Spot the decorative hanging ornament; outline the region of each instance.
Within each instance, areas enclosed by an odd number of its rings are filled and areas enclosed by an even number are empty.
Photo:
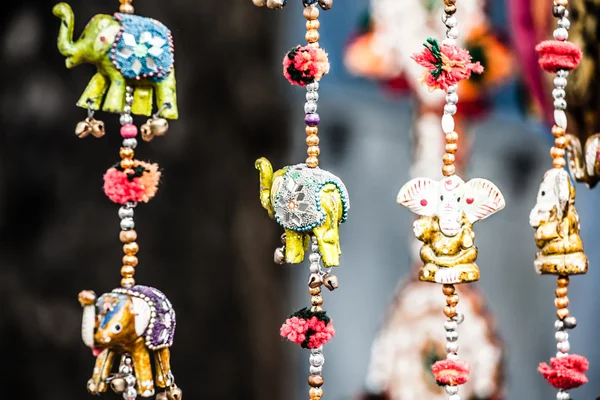
[[[447,299],[444,313],[448,319],[444,324],[446,332],[446,358],[436,362],[430,367],[437,384],[445,388],[450,400],[459,400],[459,386],[469,381],[470,368],[469,363],[458,359],[458,325],[463,322],[465,316],[456,309],[459,299],[454,284],[479,281],[480,272],[476,262],[478,251],[474,243],[473,224],[501,210],[505,204],[502,194],[492,182],[484,179],[473,179],[467,182],[456,176],[455,155],[458,149],[458,134],[455,130],[455,120],[458,83],[470,77],[472,73],[483,73],[483,68],[478,62],[474,64],[468,51],[457,46],[458,25],[455,0],[446,0],[442,19],[446,26],[446,39],[440,43],[433,39],[428,39],[423,51],[413,56],[415,61],[426,68],[422,80],[431,90],[440,89],[446,91],[446,103],[441,123],[446,140],[442,171],[444,177],[440,182],[427,178],[415,178],[401,188],[397,201],[421,217],[414,222],[413,228],[416,238],[423,243],[420,249],[420,257],[424,265],[420,268],[419,277],[421,281],[443,284],[443,292]]]
[[[565,149],[572,139],[571,149],[580,145],[573,135],[566,135],[567,124],[565,92],[569,72],[577,67],[582,57],[582,52],[579,47],[567,41],[569,25],[568,0],[554,0],[553,14],[558,20],[558,28],[553,32],[554,40],[543,41],[536,48],[540,56],[539,64],[545,71],[555,74],[553,95],[554,101],[554,126],[551,133],[555,136],[555,144],[550,153],[553,160],[553,168],[546,172],[539,189],[536,204],[530,215],[530,224],[535,230],[535,240],[538,250],[534,263],[535,271],[539,274],[558,275],[555,304],[557,309],[557,319],[555,323],[557,346],[556,358],[551,358],[550,364],[541,363],[537,369],[549,383],[558,390],[557,400],[567,400],[571,398],[568,390],[579,387],[588,381],[585,375],[589,364],[585,357],[569,353],[570,347],[568,330],[576,328],[576,320],[568,310],[569,301],[567,296],[570,275],[586,274],[588,267],[588,260],[584,252],[580,231],[579,217],[575,207],[576,191],[565,168]]]
[[[304,262],[305,252],[310,249],[308,288],[311,299],[311,307],[302,309],[290,315],[280,329],[281,336],[311,351],[310,360],[309,395],[311,400],[320,400],[323,395],[323,385],[322,368],[324,363],[323,346],[336,335],[333,324],[323,307],[322,286],[333,292],[338,286],[338,278],[330,272],[330,268],[339,266],[341,253],[339,234],[339,225],[346,221],[350,205],[347,190],[340,178],[319,167],[320,148],[318,135],[320,119],[317,109],[319,82],[329,71],[328,55],[319,45],[319,6],[325,10],[331,8],[331,0],[303,0],[307,44],[294,46],[283,58],[283,74],[290,84],[306,88],[305,118],[306,128],[307,160],[303,163],[284,167],[274,172],[271,163],[265,158],[258,159],[254,165],[260,173],[260,202],[268,213],[285,231],[282,237],[283,246],[275,250],[274,261],[278,264],[298,264]],[[255,5],[281,9],[287,1],[269,0],[253,0]]]
[[[91,395],[106,392],[109,386],[126,400],[154,396],[157,387],[164,390],[156,395],[156,400],[180,400],[183,392],[176,386],[170,365],[170,347],[173,342],[176,324],[175,311],[166,296],[157,289],[136,284],[134,276],[138,261],[137,254],[139,250],[134,220],[134,209],[138,203],[146,203],[154,197],[158,189],[161,173],[157,164],[136,160],[133,155],[137,142],[138,131],[131,114],[151,115],[154,94],[160,108],[142,128],[142,138],[147,141],[166,133],[169,125],[164,118],[177,119],[177,112],[172,39],[168,29],[158,21],[134,15],[131,0],[121,0],[120,12],[113,15],[96,15],[87,25],[79,40],[73,41],[74,16],[71,7],[65,3],[59,3],[52,10],[62,21],[58,41],[59,51],[67,57],[66,64],[68,68],[84,63],[95,64],[98,69],[77,105],[88,109],[88,117],[77,125],[76,134],[81,138],[88,136],[102,137],[105,133],[104,124],[93,118],[95,110],[120,113],[121,134],[123,142],[120,152],[120,160],[104,174],[104,192],[110,200],[121,206],[118,213],[121,220],[119,237],[123,247],[121,287],[98,297],[91,291],[81,291],[79,301],[83,308],[82,339],[97,358],[92,377],[86,385]],[[117,355],[119,360],[118,373],[111,373]],[[151,364],[151,354],[155,363],[154,373]]]

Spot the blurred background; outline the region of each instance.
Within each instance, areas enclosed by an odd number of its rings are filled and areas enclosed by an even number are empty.
[[[277,167],[305,159],[301,89],[291,88],[281,76],[280,60],[287,50],[304,39],[304,25],[300,1],[292,1],[282,12],[256,8],[250,1],[137,0],[136,13],[153,17],[171,27],[175,41],[180,119],[172,122],[168,136],[138,146],[137,157],[158,162],[164,170],[163,183],[155,200],[136,209],[140,248],[137,282],[164,290],[176,308],[179,322],[171,359],[176,380],[188,399],[303,399],[307,398],[308,353],[280,339],[278,328],[288,314],[309,302],[305,288],[306,266],[275,266],[271,260],[281,232],[260,206],[254,159],[266,155]],[[93,370],[93,356],[80,340],[81,310],[76,297],[82,288],[104,293],[119,285],[120,253],[118,208],[102,194],[102,173],[119,158],[118,116],[98,113],[108,128],[105,138],[79,140],[74,134],[75,125],[87,115],[74,105],[95,70],[90,64],[67,70],[55,44],[60,21],[51,14],[54,1],[24,0],[5,4],[2,18],[0,70],[5,80],[0,92],[0,335],[6,358],[0,365],[0,385],[11,390],[11,399],[89,399],[85,386]],[[414,103],[410,96],[393,96],[373,82],[350,74],[344,67],[344,50],[369,2],[356,0],[336,3],[332,12],[322,13],[321,44],[329,53],[333,70],[321,83],[321,166],[343,178],[353,203],[348,222],[342,226],[342,267],[337,271],[341,288],[324,299],[339,334],[326,348],[325,399],[338,400],[355,399],[364,392],[372,344],[399,283],[411,274],[410,242],[412,214],[395,203],[397,191],[409,178]],[[507,209],[476,227],[482,278],[479,285],[505,346],[506,400],[542,400],[556,396],[535,369],[556,352],[553,332],[555,279],[535,276],[532,263],[536,249],[528,219],[543,172],[551,166],[548,154],[551,141],[548,126],[523,111],[518,61],[511,76],[490,95],[491,111],[470,125],[473,141],[467,175],[494,180],[506,197]],[[590,358],[589,384],[573,392],[574,398],[584,400],[600,396],[599,302],[596,287],[600,249],[594,245],[598,233],[600,192],[578,185],[578,210],[591,268],[586,276],[572,279],[569,308],[580,324],[571,335],[572,350]],[[118,1],[72,1],[77,37],[92,15],[117,11]],[[491,22],[501,36],[510,37],[511,27],[503,0],[489,4]]]

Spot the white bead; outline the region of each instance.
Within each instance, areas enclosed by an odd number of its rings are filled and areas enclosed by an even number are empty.
[[[570,22],[568,18],[562,17],[564,18],[559,19],[558,21],[558,25],[560,28],[564,28],[568,30],[570,27]]]
[[[555,110],[566,110],[567,106],[567,104],[565,100],[563,99],[556,99],[554,102],[554,106]]]
[[[556,125],[566,130],[567,126],[567,118],[565,112],[561,110],[555,110],[554,113],[554,118]]]
[[[456,39],[446,38],[442,41],[442,45],[453,46],[457,45],[456,44]]]
[[[459,358],[458,354],[454,353],[449,353],[446,358],[449,360],[453,360],[455,361],[459,359]]]
[[[447,27],[452,28],[457,26],[458,22],[457,18],[455,16],[451,16],[447,18],[446,18],[444,22]]]
[[[131,218],[125,218],[121,220],[120,225],[121,229],[124,230],[130,230],[134,229],[135,225],[135,223],[133,219]]]
[[[557,72],[557,76],[559,77],[566,78],[569,76],[569,71],[567,70],[558,70]]]
[[[459,389],[458,386],[452,386],[448,385],[444,387],[446,388],[445,389],[447,394],[452,395],[458,394]]]
[[[565,331],[559,331],[555,333],[555,339],[559,342],[561,342],[568,341],[569,337],[569,334]]]
[[[453,39],[457,39],[459,35],[459,31],[458,28],[454,27],[454,28],[449,29],[446,34],[447,38]]]
[[[564,28],[557,28],[553,33],[553,35],[556,40],[563,41],[567,40],[569,35],[568,36],[568,31]]]
[[[315,91],[310,91],[306,93],[306,100],[315,102],[318,101],[319,97],[319,93]]]
[[[561,99],[565,97],[565,90],[561,88],[555,88],[557,89],[553,89],[552,94],[554,99]]]
[[[318,82],[314,82],[309,84],[306,86],[308,92],[313,92],[318,91],[319,87],[319,83]]]
[[[319,367],[315,366],[310,366],[309,370],[312,375],[320,375],[322,372],[323,369],[320,365]]]
[[[318,273],[320,269],[319,265],[317,264],[311,264],[309,268],[310,272],[313,273]]]
[[[567,79],[562,77],[555,77],[554,80],[554,86],[559,89],[564,89],[567,85]]]
[[[319,262],[321,257],[320,256],[318,253],[312,253],[309,255],[309,259],[310,263],[317,263]]]
[[[458,325],[456,321],[448,320],[447,319],[444,323],[444,327],[446,331],[454,331],[457,329]]]
[[[457,111],[457,109],[456,105],[452,104],[446,104],[444,107],[444,113],[447,114],[451,115],[455,115]]]
[[[448,400],[461,400],[461,397],[457,394],[455,395],[453,395],[449,396]]]
[[[316,112],[318,107],[316,102],[312,102],[308,101],[310,102],[306,102],[304,106],[304,110],[306,114],[311,114]]]
[[[458,332],[454,331],[450,331],[446,332],[446,337],[447,341],[454,342],[458,340]]]
[[[449,88],[448,93],[446,96],[446,102],[449,104],[457,104],[457,103],[459,99],[458,95],[455,91],[451,93]]]
[[[563,341],[565,342],[561,342],[557,343],[557,349],[562,353],[568,353],[570,349],[570,343],[567,341]]]
[[[311,354],[309,357],[309,361],[312,366],[314,366],[319,367],[323,365],[325,360],[324,361],[324,356],[321,354]]]
[[[458,86],[459,85],[455,84],[448,87],[447,92],[448,94],[457,92],[458,87]],[[456,101],[458,101],[458,96],[457,99]]]
[[[442,128],[444,133],[450,133],[454,131],[455,126],[455,122],[452,116],[448,114],[444,114],[442,118]]]
[[[457,342],[447,342],[445,348],[446,346],[446,351],[449,353],[457,353],[459,348],[459,346]]]
[[[561,390],[561,391],[558,392],[556,397],[557,399],[558,400],[570,400],[571,398],[569,393]]]

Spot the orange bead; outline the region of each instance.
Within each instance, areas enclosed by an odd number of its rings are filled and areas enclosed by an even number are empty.
[[[319,375],[313,375],[309,377],[308,382],[310,386],[315,388],[320,387],[323,385],[324,381],[323,377]]]
[[[452,295],[455,293],[455,289],[454,285],[450,285],[444,284],[442,289],[443,293],[443,294],[447,296]]]
[[[315,20],[308,20],[306,23],[306,29],[309,30],[318,30],[320,27],[320,21],[317,19],[313,19]]]
[[[312,135],[317,135],[318,133],[318,127],[314,126],[307,126],[305,130],[307,135],[311,136]]]
[[[129,256],[134,256],[139,251],[139,247],[137,243],[136,242],[132,242],[130,243],[124,244],[123,249],[124,253]]]
[[[568,295],[568,288],[566,287],[558,287],[560,288],[556,288],[555,292],[557,297],[564,297]]]
[[[121,286],[126,288],[133,287],[135,284],[135,279],[131,277],[126,277],[128,278],[123,278],[121,281]]]
[[[138,262],[138,258],[134,256],[125,255],[122,259],[123,264],[126,265],[137,266]]]
[[[305,38],[308,43],[314,43],[318,41],[320,37],[320,35],[318,31],[316,30],[308,30],[305,35]]]
[[[454,154],[448,153],[447,153],[443,155],[443,163],[447,166],[454,164],[455,158]]]
[[[456,170],[455,166],[453,165],[445,165],[442,167],[442,171],[444,176],[450,176],[455,174]]]
[[[566,308],[561,308],[563,309],[558,309],[556,314],[559,319],[562,320],[567,317],[568,317],[570,313],[568,309]]]
[[[567,308],[569,304],[569,300],[568,297],[560,297],[555,299],[555,305],[558,309],[562,309]]]
[[[122,147],[120,150],[120,157],[123,159],[132,159],[134,155],[134,151],[132,148],[126,147]]]
[[[311,398],[311,399],[315,398],[316,399],[320,399],[323,395],[323,390],[320,388],[311,388],[309,391],[309,395]]]
[[[137,232],[134,230],[128,230],[126,231],[121,231],[119,235],[120,237],[120,241],[123,243],[131,243],[136,241],[137,237]]]
[[[553,160],[553,164],[554,168],[564,168],[566,164],[566,162],[564,158],[557,158]]]
[[[457,312],[455,307],[449,306],[445,306],[444,309],[444,313],[448,318],[452,318],[457,315]]]
[[[315,135],[310,135],[312,136],[307,136],[306,140],[306,144],[310,147],[311,146],[319,146],[317,145],[321,142],[320,141],[319,137]]]
[[[565,129],[562,128],[556,125],[554,125],[552,129],[552,134],[556,137],[560,137],[565,135]]]
[[[319,164],[318,158],[314,156],[311,156],[306,159],[306,163],[308,167],[312,168],[316,168]]]
[[[561,137],[557,137],[555,140],[555,145],[557,148],[562,149],[566,148],[568,142],[566,137],[562,136]]]
[[[131,169],[134,165],[134,161],[130,159],[123,159],[120,164],[123,169],[128,170],[126,169]]]
[[[562,276],[557,279],[557,283],[558,287],[562,288],[564,287],[568,287],[569,283],[569,277],[565,276]]]
[[[310,20],[314,20],[318,19],[320,13],[318,8],[316,7],[305,7],[304,10],[303,14],[305,19]]]
[[[445,151],[448,153],[455,153],[458,149],[458,145],[455,143],[449,143],[445,145]]]
[[[309,146],[307,150],[307,154],[310,156],[314,156],[315,157],[319,156],[320,152],[320,148],[317,146]]]
[[[555,159],[564,157],[565,153],[565,150],[557,147],[552,147],[550,153],[552,157],[553,158]]]
[[[457,143],[458,139],[458,133],[455,131],[451,132],[446,134],[446,142],[449,143]]]
[[[320,287],[312,288],[309,287],[309,294],[313,296],[319,295],[321,293],[321,289]]]
[[[455,306],[458,304],[459,300],[459,299],[458,295],[454,294],[454,295],[447,296],[446,301],[449,306]]]
[[[135,273],[135,268],[132,266],[128,265],[124,265],[121,269],[121,275],[126,278],[129,277],[133,277],[133,276]]]

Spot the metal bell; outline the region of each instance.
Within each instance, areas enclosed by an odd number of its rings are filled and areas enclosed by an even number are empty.
[[[321,275],[319,274],[313,273],[309,275],[308,284],[310,288],[316,288],[320,287],[323,283],[323,279]]]
[[[124,378],[120,377],[111,380],[110,385],[113,391],[118,394],[123,393],[127,387],[127,384]]]
[[[276,264],[283,265],[285,262],[285,248],[283,247],[279,247],[278,249],[277,247],[274,253],[274,261]]]
[[[182,398],[182,390],[173,384],[166,392],[168,400],[181,400]]]
[[[168,400],[168,398],[166,392],[161,392],[157,394],[155,399],[158,400]]]
[[[328,10],[332,8],[332,6],[333,0],[318,0],[319,4],[323,10]]]
[[[333,275],[334,274],[327,273],[323,278],[323,282],[325,287],[329,290],[332,291],[338,288],[339,285],[337,276]]]
[[[154,136],[163,136],[167,133],[169,126],[168,122],[166,119],[162,118],[153,118],[147,121],[147,122],[150,126],[152,132]]]
[[[88,121],[87,119],[83,121],[80,121],[77,125],[75,130],[75,134],[80,138],[82,138],[87,137],[91,132],[92,134],[92,127]]]
[[[99,121],[94,119],[89,120],[90,127],[91,126],[92,130],[91,132],[94,137],[99,138],[105,135],[105,127],[103,121]]]
[[[262,7],[266,5],[266,0],[252,0],[255,6]]]
[[[149,123],[145,123],[140,127],[141,135],[142,139],[147,142],[150,142],[153,138],[153,133],[151,127]]]
[[[569,317],[564,318],[563,322],[566,329],[573,329],[577,326],[577,322],[575,317],[571,316],[567,316]]]
[[[286,0],[267,0],[266,3],[268,8],[273,9],[279,9],[286,5]]]

